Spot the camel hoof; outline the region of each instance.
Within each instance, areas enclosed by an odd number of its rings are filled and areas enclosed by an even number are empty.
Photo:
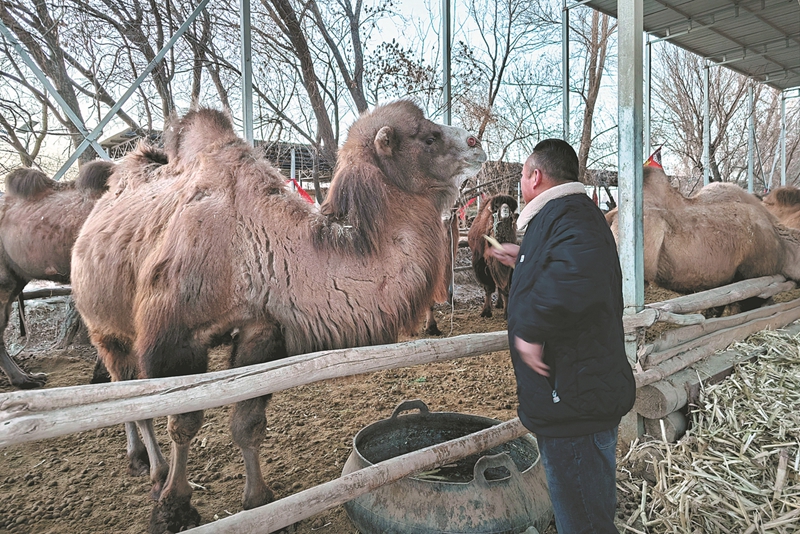
[[[11,380],[12,386],[22,389],[32,389],[44,386],[47,381],[47,374],[42,373],[23,374],[18,380]]]
[[[492,313],[491,309],[484,309],[480,315],[482,317],[488,318],[492,317]]]
[[[243,496],[242,506],[244,510],[249,510],[268,504],[274,500],[274,494],[268,487],[264,486],[262,489],[249,496],[247,495]]]
[[[427,335],[440,336],[443,334],[442,333],[438,327],[434,325],[434,326],[427,327],[423,332]]]
[[[168,534],[177,533],[200,525],[201,519],[199,512],[190,504],[191,496],[187,496],[173,497],[169,496],[164,499],[156,503],[151,513],[149,525],[149,534]]]

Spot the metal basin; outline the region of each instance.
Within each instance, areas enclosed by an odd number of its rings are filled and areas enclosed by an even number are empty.
[[[529,434],[502,445],[431,472],[418,474],[381,487],[346,503],[345,508],[350,519],[362,534],[430,534],[435,533],[460,534],[511,534],[543,532],[553,517],[545,476],[535,438]],[[501,423],[495,419],[465,414],[442,412],[431,412],[421,400],[402,402],[389,418],[364,427],[354,438],[353,450],[343,469],[345,475],[378,462],[479,431]],[[419,409],[418,413],[402,414],[411,409]]]

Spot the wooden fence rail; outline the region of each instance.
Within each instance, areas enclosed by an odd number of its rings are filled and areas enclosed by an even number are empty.
[[[396,344],[319,352],[287,358],[279,361],[199,375],[27,391],[17,391],[0,395],[0,447],[68,434],[126,422],[216,407],[322,380],[364,373],[479,355],[508,348],[507,331],[473,334],[441,339],[426,339]]]

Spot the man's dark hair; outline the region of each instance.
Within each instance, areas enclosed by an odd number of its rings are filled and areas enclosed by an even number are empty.
[[[531,155],[534,165],[539,168],[554,181],[558,183],[563,182],[578,181],[579,167],[578,156],[570,144],[560,139],[553,139],[541,140],[535,147]]]

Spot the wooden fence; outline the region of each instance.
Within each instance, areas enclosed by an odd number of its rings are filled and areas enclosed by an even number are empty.
[[[0,395],[0,447],[13,445],[132,421],[216,407],[326,379],[473,356],[508,349],[507,331],[436,339],[425,339],[397,344],[318,352],[258,365],[198,375],[6,393]],[[642,312],[622,318],[626,332],[640,332],[662,321],[679,326],[640,347],[634,375],[637,383],[636,410],[652,428],[666,428],[666,434],[677,435],[685,424],[680,409],[696,397],[700,384],[722,379],[736,363],[758,355],[718,351],[759,330],[780,328],[800,318],[800,299],[726,317],[706,319],[699,311],[753,297],[767,298],[796,286],[780,276],[768,276],[648,305]],[[311,516],[399,478],[479,452],[527,433],[517,419],[475,434],[398,457],[250,511],[193,529],[197,533],[274,531]]]

